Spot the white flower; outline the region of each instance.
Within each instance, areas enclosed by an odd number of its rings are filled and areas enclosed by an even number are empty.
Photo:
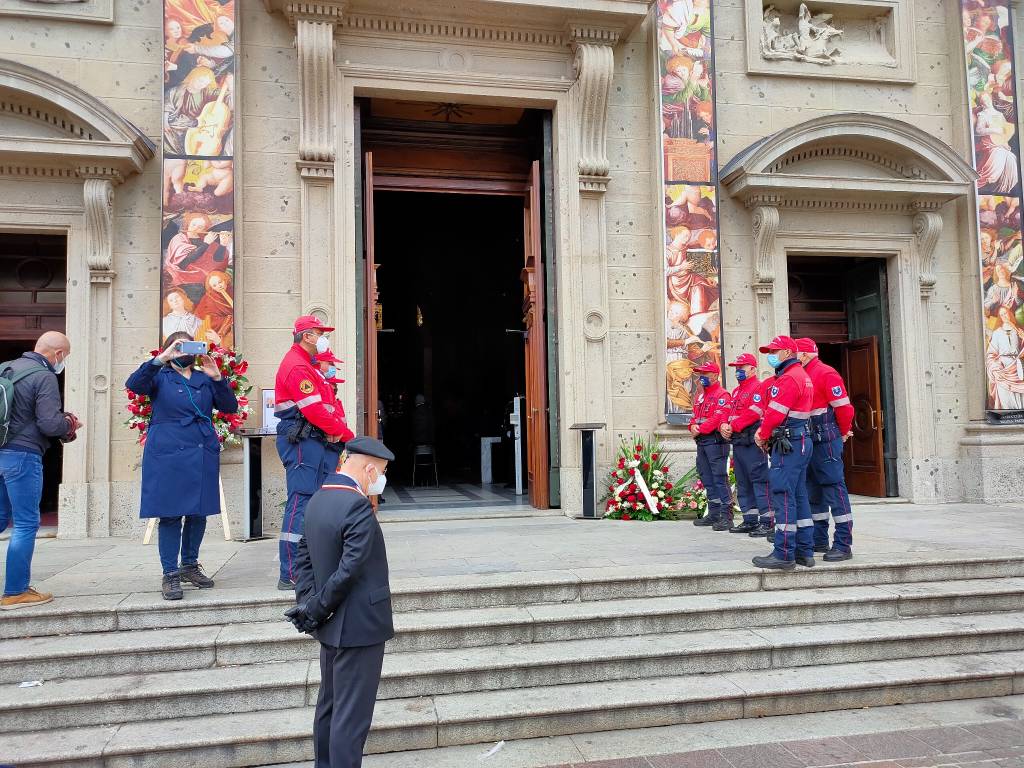
[[[641,462],[638,460],[632,460],[631,462],[627,463],[627,467],[632,468],[638,468]]]
[[[663,491],[657,491],[659,492],[657,494],[659,498],[665,498],[665,492]]]

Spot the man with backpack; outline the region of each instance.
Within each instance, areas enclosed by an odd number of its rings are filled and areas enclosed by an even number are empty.
[[[4,594],[0,602],[0,610],[8,610],[51,602],[53,595],[36,591],[30,586],[31,564],[36,536],[40,523],[40,504],[43,482],[42,456],[55,440],[71,442],[82,425],[74,414],[63,412],[57,377],[63,370],[71,349],[69,339],[62,333],[50,331],[40,336],[33,352],[26,352],[18,359],[0,364],[0,532],[14,526],[7,550]]]

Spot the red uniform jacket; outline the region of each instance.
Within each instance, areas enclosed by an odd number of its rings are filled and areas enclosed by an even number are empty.
[[[763,416],[764,384],[756,376],[752,376],[740,383],[732,392],[732,406],[727,421],[735,433],[739,432],[761,420]]]
[[[830,407],[834,412],[841,436],[848,434],[852,427],[854,412],[845,384],[841,376],[835,369],[815,357],[806,366],[806,371],[812,382],[814,389],[811,416],[825,415]]]
[[[718,382],[714,382],[697,397],[694,408],[694,418],[692,423],[696,425],[700,434],[707,435],[717,432],[720,425],[727,419],[731,404],[731,396]]]
[[[296,407],[309,422],[331,437],[340,437],[345,443],[355,436],[345,422],[344,413],[330,386],[312,361],[311,356],[298,344],[294,344],[280,364],[275,381],[275,410],[278,414]]]
[[[787,365],[783,371],[776,376],[767,390],[768,401],[762,423],[757,432],[757,436],[763,440],[767,440],[773,430],[788,418],[805,420],[809,419],[814,390],[810,377],[799,362],[794,360]]]

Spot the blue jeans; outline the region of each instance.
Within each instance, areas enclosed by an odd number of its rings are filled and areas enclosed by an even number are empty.
[[[207,519],[205,516],[192,515],[181,517],[160,517],[158,529],[158,549],[164,576],[179,571],[179,551],[181,566],[197,565],[199,549],[205,533]]]
[[[38,454],[12,450],[0,450],[0,533],[13,524],[13,531],[8,545],[4,596],[21,594],[29,588],[36,534],[40,525],[40,504],[43,481],[42,459]]]

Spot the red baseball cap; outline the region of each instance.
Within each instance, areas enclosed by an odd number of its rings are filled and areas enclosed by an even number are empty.
[[[750,353],[741,353],[734,362],[728,363],[728,366],[733,367],[740,367],[749,365],[757,367],[757,361],[754,355]]]
[[[774,351],[785,350],[791,351],[795,353],[799,351],[796,343],[790,336],[780,335],[775,337],[766,345],[759,347],[760,353],[766,353]]]
[[[697,372],[702,373],[707,373],[720,374],[721,370],[718,364],[714,362],[707,362],[693,369]]]
[[[344,361],[339,358],[337,358],[331,350],[329,350],[323,353],[315,355],[314,358],[317,362],[326,363],[341,363]]]
[[[814,340],[810,338],[805,337],[803,338],[796,339],[796,343],[798,351],[804,353],[811,353],[818,354],[818,349]]]
[[[307,315],[297,318],[294,324],[294,333],[304,332],[310,330],[319,330],[325,332],[332,332],[336,328],[326,326],[316,317],[312,315]]]

